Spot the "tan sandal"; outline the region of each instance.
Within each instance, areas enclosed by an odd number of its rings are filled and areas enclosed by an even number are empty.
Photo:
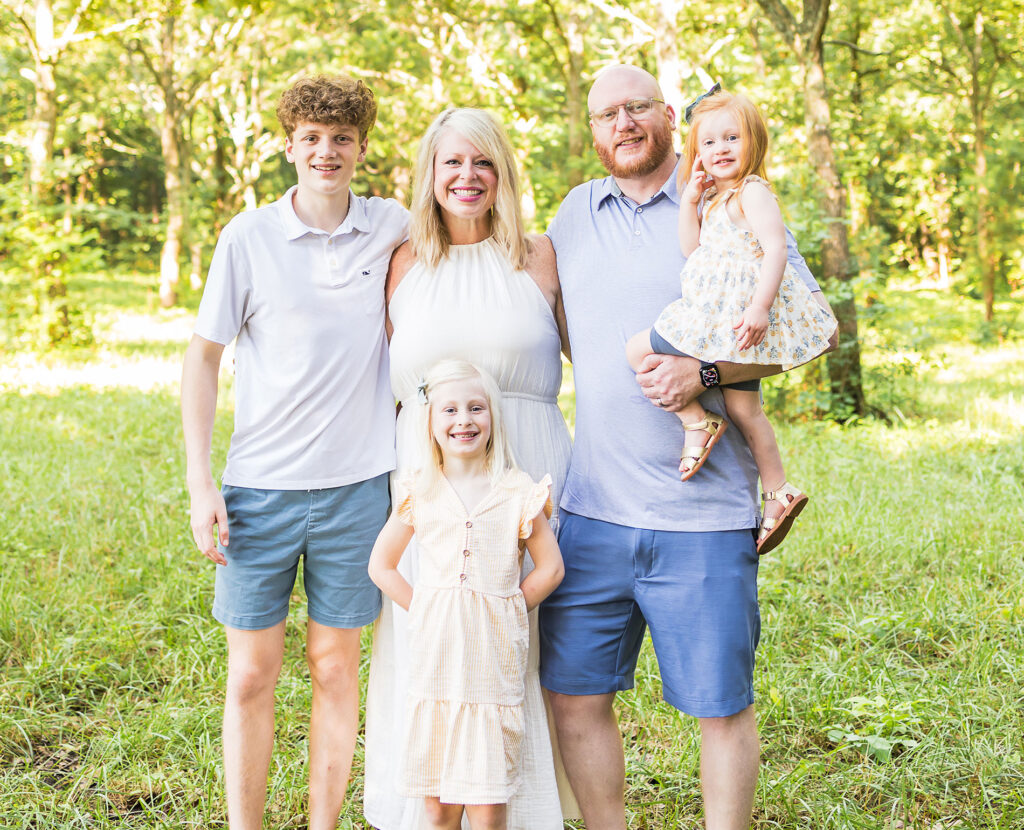
[[[759,555],[763,555],[771,551],[781,543],[788,533],[794,521],[808,501],[808,497],[788,482],[784,482],[780,489],[761,493],[764,503],[774,499],[784,505],[784,510],[779,516],[770,518],[762,518],[757,544],[757,551]]]
[[[688,431],[702,430],[708,432],[710,437],[704,446],[684,446],[680,456],[681,462],[692,461],[693,466],[682,471],[681,481],[685,481],[692,477],[702,466],[709,452],[719,439],[727,425],[723,417],[708,410],[701,421],[690,424],[683,424],[683,430]]]

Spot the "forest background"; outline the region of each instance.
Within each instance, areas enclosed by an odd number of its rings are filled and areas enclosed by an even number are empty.
[[[295,180],[273,112],[279,93],[303,74],[344,73],[363,78],[377,93],[380,114],[355,191],[407,200],[418,138],[446,106],[480,106],[495,111],[509,130],[522,172],[528,224],[541,232],[572,185],[603,172],[590,146],[585,92],[600,66],[636,62],[657,75],[675,111],[717,80],[757,101],[771,127],[769,173],[799,244],[842,322],[840,350],[766,384],[765,395],[791,467],[815,497],[792,541],[765,563],[759,587],[764,621],[757,686],[765,765],[758,796],[756,827],[1024,828],[1024,716],[1020,696],[1024,626],[1024,368],[1023,5],[1017,0],[730,0],[519,0],[321,2],[194,0],[3,0],[0,10],[0,810],[0,825],[24,827],[212,827],[224,819],[216,733],[223,685],[223,639],[209,617],[210,575],[188,539],[176,395],[180,360],[217,234],[232,214],[275,200]],[[695,729],[660,700],[656,666],[646,645],[635,691],[621,696],[631,827],[673,827],[699,819]],[[270,799],[271,826],[302,826],[304,732],[309,703],[300,636],[290,630]],[[231,426],[230,375],[227,366],[213,455],[222,460]],[[359,752],[352,798],[342,824],[359,827]],[[562,406],[571,425],[575,408],[568,374]]]

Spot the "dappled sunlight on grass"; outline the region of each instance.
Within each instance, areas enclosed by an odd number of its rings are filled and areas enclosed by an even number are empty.
[[[176,389],[180,381],[183,354],[192,332],[194,314],[186,310],[173,309],[151,314],[134,311],[109,311],[96,315],[94,324],[99,346],[91,349],[48,352],[44,354],[21,352],[13,354],[0,365],[0,392],[53,394],[65,388],[82,387],[99,391],[122,388],[146,392]],[[222,372],[228,372],[231,366],[233,346],[228,346],[222,360]]]
[[[868,348],[864,360],[870,372],[892,360],[910,370],[886,374],[871,390],[891,421],[788,420],[772,415],[789,478],[811,498],[784,544],[761,560],[758,581],[762,626],[754,681],[763,765],[752,828],[894,828],[897,814],[909,827],[934,830],[956,815],[963,826],[1007,830],[1024,826],[1019,784],[1024,622],[1024,441],[1024,341],[980,345],[968,336],[943,337],[948,320],[965,320],[963,304],[947,302],[930,322],[923,297],[914,297],[908,314],[892,314],[933,342],[888,344],[884,353]],[[31,825],[97,827],[223,827],[224,802],[218,729],[225,679],[224,635],[210,616],[214,567],[195,551],[189,534],[177,385],[194,313],[123,302],[122,291],[139,300],[149,290],[143,278],[128,280],[95,286],[102,299],[93,309],[99,346],[89,351],[6,356],[0,368],[0,502],[11,508],[0,512],[0,666],[0,826],[27,826],[25,814],[48,817]],[[700,826],[699,725],[664,703],[654,650],[648,637],[641,650],[634,689],[618,695],[617,708],[625,749],[628,816],[636,830]],[[287,826],[304,808],[310,686],[304,655],[305,598],[296,594],[286,632],[285,668],[278,689],[277,750],[270,780],[270,825]],[[212,455],[218,468],[230,443],[231,393],[220,395]],[[342,827],[359,827],[364,762],[359,745]],[[570,367],[558,399],[571,424],[576,409]],[[365,691],[371,631],[365,630],[360,676]],[[230,355],[224,355],[222,392],[230,389]],[[27,805],[4,824],[12,802]]]

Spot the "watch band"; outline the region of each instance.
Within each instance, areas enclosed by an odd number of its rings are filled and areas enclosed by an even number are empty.
[[[720,377],[717,365],[713,363],[702,363],[699,370],[699,374],[702,385],[706,388],[718,387],[720,383]]]

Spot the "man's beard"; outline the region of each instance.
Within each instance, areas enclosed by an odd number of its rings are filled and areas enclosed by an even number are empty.
[[[602,144],[595,138],[593,143],[595,151],[606,170],[615,178],[627,179],[643,177],[657,170],[673,152],[673,148],[671,130],[664,125],[648,129],[647,138],[649,143],[648,152],[641,157],[623,165],[618,164],[615,160],[614,149]]]

